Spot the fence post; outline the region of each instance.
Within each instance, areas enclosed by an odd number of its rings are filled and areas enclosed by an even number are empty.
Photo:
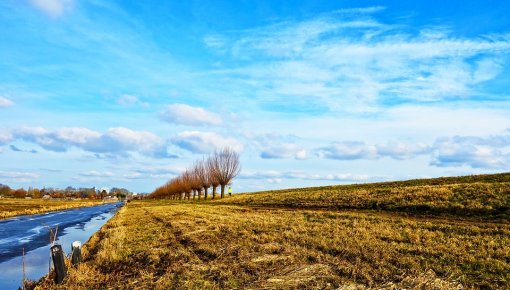
[[[71,262],[73,266],[77,266],[81,261],[81,242],[79,241],[74,241],[72,244],[72,251]]]
[[[61,245],[55,245],[51,247],[51,252],[55,273],[56,273],[55,278],[55,282],[56,284],[60,284],[63,280],[65,277],[67,273],[67,271],[64,259],[64,253],[63,253]]]

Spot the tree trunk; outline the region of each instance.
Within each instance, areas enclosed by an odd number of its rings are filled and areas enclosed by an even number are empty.
[[[195,200],[196,194],[196,190],[192,190],[193,194],[193,200]]]
[[[199,189],[198,192],[198,200],[200,201],[201,200],[202,190],[203,189]]]
[[[221,187],[221,197],[219,198],[223,199],[224,197],[225,185],[220,185]]]
[[[206,186],[204,189],[204,200],[207,200],[208,194],[208,189]]]
[[[213,185],[212,199],[214,200],[216,196],[216,192],[217,186],[215,185]]]

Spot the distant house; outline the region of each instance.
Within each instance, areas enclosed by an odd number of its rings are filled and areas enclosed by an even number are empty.
[[[49,194],[45,194],[47,195],[42,196],[42,199],[51,199],[51,196]]]
[[[107,196],[103,198],[103,201],[117,201],[119,200],[118,197],[114,196]]]

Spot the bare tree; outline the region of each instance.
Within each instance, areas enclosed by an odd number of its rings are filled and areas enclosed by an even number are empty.
[[[208,172],[207,164],[205,159],[202,159],[195,164],[194,169],[195,173],[197,176],[199,180],[201,189],[205,190],[204,191],[204,199],[207,200],[208,194],[208,189],[211,185],[210,178],[210,176]],[[200,200],[200,196],[199,194],[199,198]]]
[[[173,186],[174,195],[176,196],[176,199],[182,200],[184,191],[183,185],[182,178],[183,177],[179,176],[174,179]]]
[[[197,196],[200,201],[203,188],[204,191],[204,199],[208,199],[208,188],[212,186],[212,198],[215,199],[218,186],[221,186],[221,198],[223,198],[225,193],[225,186],[231,183],[232,179],[236,177],[240,171],[240,167],[239,154],[230,148],[224,148],[223,150],[215,152],[206,159],[195,162],[192,167],[184,171],[181,175],[171,179],[165,184],[155,189],[151,196],[153,198],[190,199],[193,192],[193,200]]]
[[[213,154],[211,159],[214,167],[213,171],[216,179],[221,187],[221,198],[224,198],[225,186],[230,183],[232,179],[236,177],[239,173],[241,169],[239,157],[239,154],[232,149],[228,147],[220,151]]]
[[[193,198],[194,200],[196,196],[200,201],[201,190],[202,188],[202,183],[200,177],[200,170],[201,170],[198,162],[193,165],[193,166],[190,170],[191,176],[190,185],[193,191]]]
[[[181,176],[183,183],[183,190],[188,200],[191,198],[191,194],[193,190],[193,185],[192,185],[194,181],[193,178],[193,174],[188,170],[186,170]]]
[[[212,187],[212,199],[216,199],[216,192],[217,188],[220,184],[220,182],[218,178],[218,174],[216,173],[217,169],[216,163],[216,155],[214,154],[208,157],[206,164],[207,169],[207,173],[209,177],[209,181]]]
[[[182,201],[185,190],[185,184],[184,184],[182,176],[178,176],[172,180],[172,193],[175,197],[175,199],[178,199]]]

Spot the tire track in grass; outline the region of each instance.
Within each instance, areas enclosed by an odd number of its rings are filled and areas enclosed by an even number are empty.
[[[167,228],[168,228],[180,246],[201,262],[201,264],[204,264],[210,260],[210,258],[200,254],[202,252],[193,244],[195,244],[192,240],[188,238],[183,236],[182,232],[178,229],[176,229],[172,223],[163,219],[155,214],[146,209],[143,209],[152,219],[162,224]]]
[[[175,276],[172,282],[172,289],[178,289],[184,287],[189,287],[190,277],[180,277],[180,273],[183,271],[182,266],[190,266],[197,269],[201,269],[203,270],[198,270],[202,276],[202,282],[207,284],[206,288],[218,289],[229,288],[232,286],[228,286],[228,282],[214,264],[214,261],[218,260],[223,253],[219,255],[213,255],[205,250],[201,249],[200,245],[193,241],[182,233],[182,231],[169,221],[162,218],[156,214],[151,210],[144,209],[145,213],[152,219],[168,229],[171,233],[175,242],[176,252],[184,253],[185,259],[176,268],[168,269],[170,268],[161,269],[159,275],[175,275]],[[197,289],[201,289],[205,285],[200,283],[194,286]],[[183,286],[181,283],[188,286]]]

